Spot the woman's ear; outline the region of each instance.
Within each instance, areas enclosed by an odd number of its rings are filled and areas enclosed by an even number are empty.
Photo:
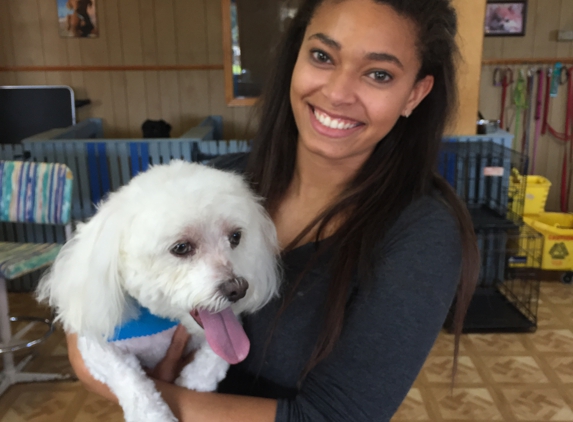
[[[62,322],[66,331],[83,335],[91,335],[106,339],[114,334],[115,329],[123,320],[128,307],[120,278],[119,259],[121,236],[127,217],[116,207],[113,199],[103,205],[89,222],[79,226],[72,239],[63,246],[51,268],[41,279],[37,291],[37,300],[46,302],[56,310],[57,320]]]
[[[429,93],[432,90],[434,82],[434,77],[431,75],[427,75],[422,79],[416,82],[413,88],[409,98],[404,109],[402,113],[403,116],[408,117],[412,112],[419,104]]]

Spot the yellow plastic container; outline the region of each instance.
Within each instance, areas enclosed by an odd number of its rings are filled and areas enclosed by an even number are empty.
[[[544,239],[543,245],[542,264],[542,269],[551,270],[558,270],[568,272],[573,270],[573,214],[563,213],[544,212],[537,215],[524,216],[524,222],[543,235]]]
[[[545,177],[537,175],[530,175],[525,177],[526,184],[523,215],[536,215],[544,212],[548,195],[551,187],[551,182]],[[516,191],[521,188],[521,184],[523,181],[523,177],[514,169],[512,173],[512,176],[510,184],[510,191]]]

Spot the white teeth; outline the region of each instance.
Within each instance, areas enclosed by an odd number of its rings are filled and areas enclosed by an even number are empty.
[[[329,116],[319,112],[315,109],[314,114],[318,121],[323,125],[327,127],[340,130],[343,129],[345,130],[350,129],[358,125],[358,123],[347,123],[341,120],[332,118]]]

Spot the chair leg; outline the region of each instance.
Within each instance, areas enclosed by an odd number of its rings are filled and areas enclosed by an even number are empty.
[[[35,373],[23,372],[23,369],[33,356],[29,355],[16,365],[14,363],[13,353],[8,351],[2,354],[4,365],[3,371],[0,374],[0,396],[12,385],[24,382],[30,382],[47,381],[71,379],[71,375],[40,373]],[[29,330],[28,326],[13,336],[11,335],[9,309],[8,305],[6,280],[0,277],[0,348],[5,348],[10,346],[10,341],[14,338],[18,338],[23,330]]]

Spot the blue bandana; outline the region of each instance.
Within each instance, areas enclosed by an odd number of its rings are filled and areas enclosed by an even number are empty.
[[[139,314],[138,318],[126,321],[123,325],[116,328],[114,335],[109,341],[116,341],[153,335],[167,330],[178,325],[178,322],[165,318],[159,317],[150,313],[149,309],[139,306]]]

